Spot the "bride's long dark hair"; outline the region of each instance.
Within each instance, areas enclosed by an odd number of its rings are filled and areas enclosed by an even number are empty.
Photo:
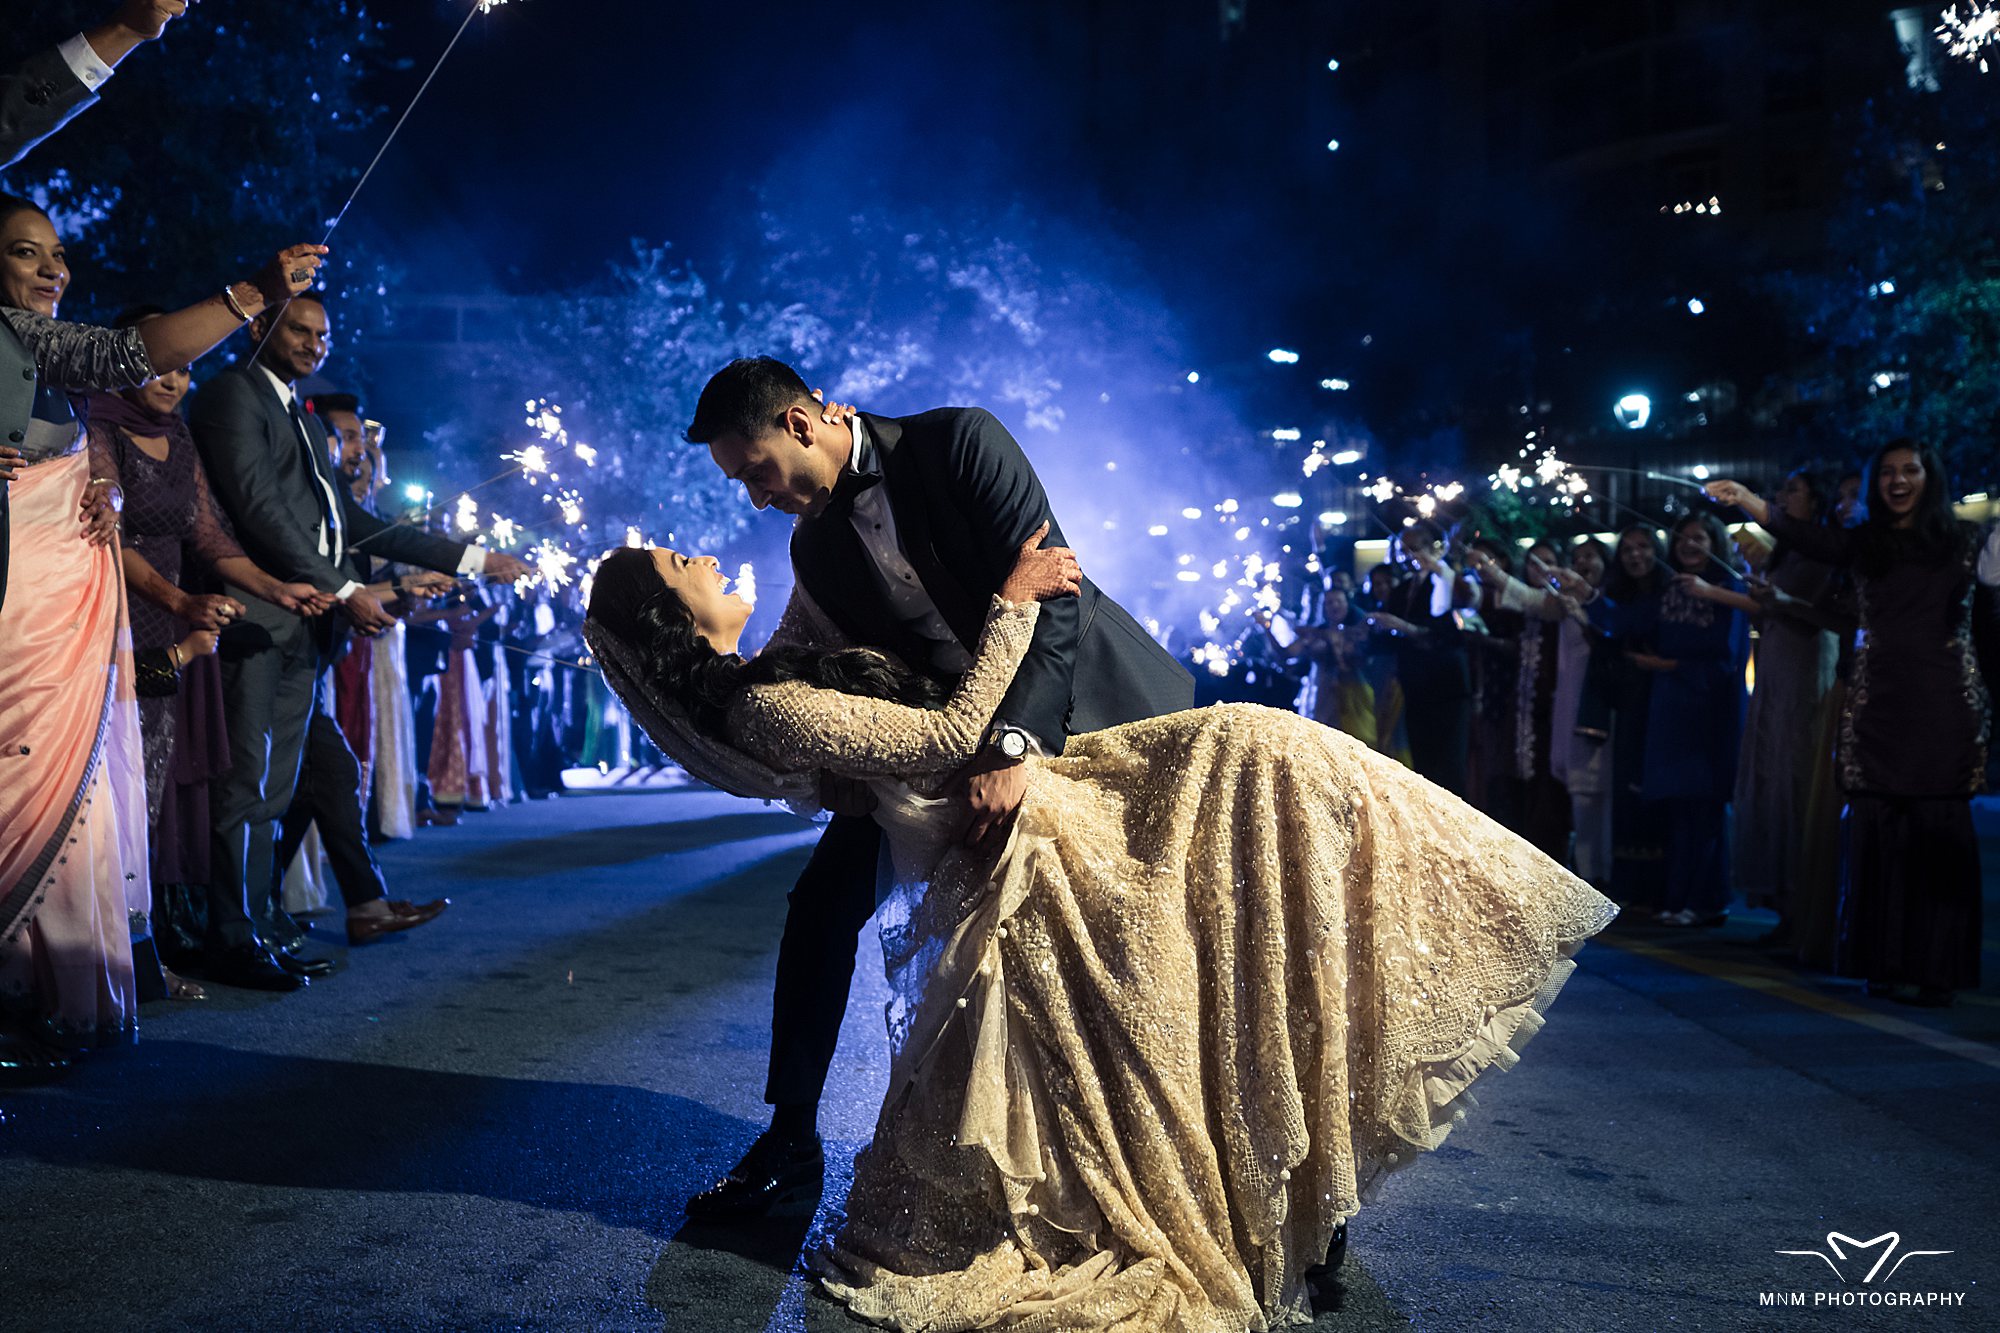
[[[605,557],[595,575],[586,617],[633,650],[649,683],[680,702],[697,728],[715,739],[724,739],[724,717],[742,690],[755,685],[799,681],[830,690],[926,708],[941,708],[946,692],[936,681],[907,669],[880,652],[868,649],[821,651],[793,645],[767,650],[752,658],[719,653],[699,635],[692,612],[662,578],[648,550],[622,548]]]

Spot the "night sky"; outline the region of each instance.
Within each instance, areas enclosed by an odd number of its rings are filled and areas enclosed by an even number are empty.
[[[784,0],[750,6],[666,6],[638,0],[517,0],[475,20],[350,220],[424,291],[536,293],[597,278],[635,237],[668,242],[696,266],[713,271],[751,225],[759,190],[820,196],[831,226],[850,201],[999,204],[1015,202],[1136,249],[1175,305],[1222,344],[1239,335],[1256,342],[1300,294],[1302,265],[1269,263],[1287,233],[1309,234],[1313,223],[1300,208],[1279,206],[1272,179],[1325,169],[1321,127],[1297,122],[1204,82],[1228,75],[1211,3],[1168,3],[1128,38],[1119,25],[1140,21],[1134,6],[1098,5],[1091,21],[1052,20],[1033,5],[943,8],[901,0],[844,9]],[[400,107],[461,19],[462,7],[429,4],[426,15],[398,15],[388,39],[414,66],[383,81],[380,100]],[[1267,160],[1242,144],[1277,146]]]

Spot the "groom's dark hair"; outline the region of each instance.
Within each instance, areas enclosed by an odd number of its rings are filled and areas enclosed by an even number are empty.
[[[710,379],[699,396],[693,420],[683,433],[687,442],[704,444],[731,433],[753,439],[774,428],[787,410],[796,403],[812,401],[808,385],[791,366],[768,356],[734,360]]]

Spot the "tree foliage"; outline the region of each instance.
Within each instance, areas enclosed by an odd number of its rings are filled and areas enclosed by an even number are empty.
[[[77,279],[67,315],[101,318],[132,302],[181,303],[206,295],[288,243],[319,240],[373,145],[371,130],[382,113],[371,90],[386,64],[382,22],[358,0],[232,0],[192,9],[159,40],[126,57],[96,104],[7,173],[6,188],[49,206],[68,242]],[[113,0],[82,7],[73,0],[17,0],[8,13],[16,60],[107,17]],[[331,283],[336,295],[367,293],[376,285],[371,261],[361,254],[338,253]]]
[[[560,485],[581,490],[590,531],[576,547],[616,544],[630,524],[652,538],[715,551],[743,534],[751,516],[740,488],[717,473],[704,450],[679,438],[707,378],[733,357],[775,354],[834,399],[888,412],[956,403],[988,406],[1030,443],[1045,474],[1063,469],[1062,434],[1092,430],[1093,456],[1102,458],[1113,398],[1129,417],[1131,397],[1163,379],[1180,354],[1162,303],[1143,290],[1109,251],[1026,216],[978,217],[876,207],[828,220],[768,210],[755,219],[754,240],[709,266],[685,263],[666,245],[639,243],[595,291],[541,301],[516,342],[488,350],[468,370],[469,399],[488,405],[431,433],[444,475],[484,475],[521,434],[514,406],[536,396],[561,404],[568,429],[598,451],[595,467],[564,469]],[[501,504],[525,503],[532,519],[544,505],[534,488],[502,487],[488,509],[526,522]],[[1204,432],[1191,419],[1176,434],[1241,443],[1234,429]]]
[[[1786,274],[1779,287],[1814,342],[1816,355],[1800,377],[1806,417],[1814,429],[1854,456],[1901,434],[1936,444],[1964,487],[1992,487],[2000,478],[1995,446],[2000,429],[2000,243],[1992,224],[2000,214],[2000,79],[1951,61],[1935,94],[1898,88],[1871,101],[1856,120],[1846,197],[1829,224],[1826,262],[1813,271]]]

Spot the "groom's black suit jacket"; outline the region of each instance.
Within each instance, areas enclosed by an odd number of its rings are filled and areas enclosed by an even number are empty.
[[[995,417],[981,409],[944,408],[904,418],[861,417],[873,437],[900,544],[945,622],[969,653],[976,649],[990,601],[1012,569],[1019,548],[1045,520],[1052,524],[1044,545],[1067,545],[1039,480],[1019,445]],[[997,716],[1032,733],[1053,753],[1060,753],[1067,736],[1192,707],[1193,678],[1121,607],[1086,578],[1079,597],[1044,601],[1033,643]],[[825,512],[797,523],[791,543],[795,574],[824,613],[853,641],[893,651],[913,668],[937,674],[926,642],[898,620],[851,521],[852,478],[845,478]]]

